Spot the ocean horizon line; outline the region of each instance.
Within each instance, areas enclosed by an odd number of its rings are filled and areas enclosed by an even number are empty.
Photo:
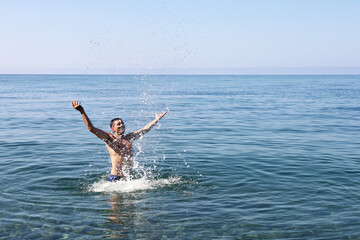
[[[143,73],[145,74],[129,74],[121,73],[117,74],[111,73],[0,73],[0,75],[28,75],[28,76],[32,75],[37,76],[35,75],[62,76],[359,76],[360,74],[360,73],[313,73],[291,74],[286,73],[280,74],[282,73],[276,74],[266,74],[262,73],[256,74],[228,74],[224,73],[214,74],[206,74],[198,73],[190,74],[192,73],[187,74],[173,73],[154,74],[154,73],[149,74]]]
[[[127,68],[121,69],[50,69],[0,69],[0,74],[5,75],[221,75],[219,76],[226,75],[360,75],[360,67],[249,67],[247,68],[159,68],[137,69],[131,69]]]

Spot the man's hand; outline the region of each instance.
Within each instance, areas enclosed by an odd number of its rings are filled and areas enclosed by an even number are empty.
[[[156,120],[160,120],[167,112],[165,112],[167,111],[163,112],[160,114],[155,113]]]
[[[74,109],[75,109],[81,113],[85,112],[84,111],[84,109],[81,105],[81,102],[78,102],[78,100],[74,100],[73,102],[72,100],[72,105]]]

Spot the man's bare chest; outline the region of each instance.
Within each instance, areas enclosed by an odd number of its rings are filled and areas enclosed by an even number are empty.
[[[117,153],[118,154],[131,154],[132,152],[132,145],[128,140],[124,139],[118,139],[114,138],[116,139],[112,139],[112,141],[108,143],[107,142],[107,147],[110,148],[109,151],[111,150]]]

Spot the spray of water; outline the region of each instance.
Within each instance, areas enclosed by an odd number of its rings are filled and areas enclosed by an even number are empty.
[[[109,173],[102,176],[101,179],[90,185],[88,189],[92,192],[114,193],[123,192],[130,192],[155,189],[176,184],[182,184],[186,181],[177,174],[175,166],[169,168],[169,166],[163,168],[167,158],[164,148],[164,141],[163,137],[164,131],[160,133],[159,129],[162,129],[162,119],[154,128],[151,133],[139,139],[133,143],[133,150],[134,148],[132,175],[126,176],[126,180],[115,182],[108,182],[107,179]],[[134,76],[135,80],[140,81],[139,94],[139,99],[141,103],[140,111],[129,115],[133,117],[131,124],[135,124],[134,131],[144,126],[149,120],[143,120],[146,118],[155,117],[155,112],[164,111],[169,111],[168,105],[163,103],[159,103],[162,91],[158,87],[154,88],[151,82],[144,76]],[[179,161],[186,169],[190,166],[182,153],[176,151],[174,153]],[[164,133],[173,134],[174,130],[166,131]],[[170,117],[168,112],[165,119]]]
[[[94,192],[113,193],[133,192],[140,191],[155,189],[163,187],[174,184],[181,184],[181,177],[171,177],[167,179],[150,179],[146,176],[143,177],[138,179],[127,180],[114,182],[109,182],[106,180],[101,180],[95,183],[90,186],[90,191]]]
[[[171,176],[165,176],[167,177],[161,175],[161,162],[165,161],[166,157],[164,153],[162,153],[162,156],[150,156],[146,157],[146,154],[143,145],[143,139],[140,139],[140,142],[134,144],[135,151],[134,151],[132,175],[125,175],[125,179],[120,181],[114,182],[110,182],[107,180],[108,174],[104,175],[101,179],[90,185],[89,191],[93,192],[110,193],[117,193],[132,192],[148,190],[161,188],[167,186],[177,184],[181,184],[184,182],[180,176],[173,175]]]

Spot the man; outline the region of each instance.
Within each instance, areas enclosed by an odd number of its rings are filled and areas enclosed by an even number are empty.
[[[155,119],[149,123],[143,128],[139,130],[125,135],[125,127],[124,123],[121,118],[116,118],[110,121],[110,127],[113,133],[103,131],[103,130],[94,127],[81,104],[81,103],[76,100],[72,102],[73,108],[77,110],[81,113],[83,120],[88,129],[93,133],[99,138],[103,140],[106,144],[107,148],[109,152],[112,164],[111,174],[108,181],[112,182],[117,181],[126,177],[126,176],[130,176],[131,172],[133,151],[132,142],[140,137],[144,134],[151,130],[154,126],[167,112],[163,112],[160,114],[155,114]]]

